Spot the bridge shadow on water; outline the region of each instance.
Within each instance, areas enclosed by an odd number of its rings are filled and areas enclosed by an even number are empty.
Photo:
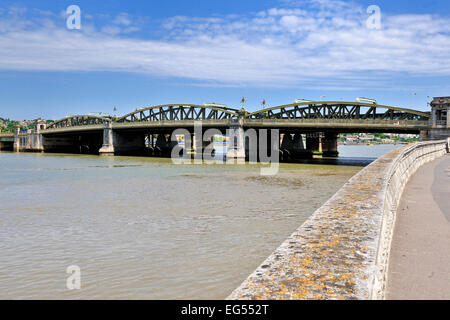
[[[320,158],[306,159],[298,160],[284,161],[283,163],[311,164],[326,165],[349,166],[367,166],[373,162],[378,158],[374,157],[367,158],[363,157],[337,157],[335,158]]]

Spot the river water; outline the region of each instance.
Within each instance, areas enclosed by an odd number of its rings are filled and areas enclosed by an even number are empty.
[[[261,177],[259,165],[232,166],[228,165],[175,165],[168,159],[48,154],[0,153],[0,299],[223,299],[235,288],[300,225],[350,178],[373,159],[390,150],[395,146],[341,146],[340,151],[346,165],[300,164],[281,164],[277,176]],[[66,289],[67,266],[78,265],[81,271],[81,290]]]

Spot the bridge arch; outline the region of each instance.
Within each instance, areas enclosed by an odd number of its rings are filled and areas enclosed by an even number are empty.
[[[59,129],[63,128],[76,127],[92,125],[101,125],[112,121],[110,117],[102,117],[90,115],[74,115],[72,116],[68,116],[60,120],[54,122],[47,126],[47,129]]]
[[[169,121],[192,120],[218,120],[229,119],[237,115],[238,110],[221,106],[205,105],[179,104],[165,104],[167,105],[162,105],[144,108],[139,109],[124,116],[116,120],[116,122],[121,123],[152,121],[158,122],[159,121]]]
[[[430,117],[429,113],[403,108],[375,104],[356,102],[332,101],[305,101],[307,102],[296,103],[268,108],[247,114],[246,118],[253,119],[325,119],[360,120],[405,120],[428,121]]]

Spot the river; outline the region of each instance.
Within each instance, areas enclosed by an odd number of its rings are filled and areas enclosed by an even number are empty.
[[[394,148],[394,146],[340,146],[342,161],[333,165],[317,163],[281,164],[277,176],[261,177],[259,165],[232,166],[228,165],[173,165],[170,159],[127,157],[106,157],[60,154],[0,153],[0,299],[223,299],[235,288],[300,225],[350,178],[375,158]],[[66,268],[72,264],[81,268],[81,290],[66,289]]]

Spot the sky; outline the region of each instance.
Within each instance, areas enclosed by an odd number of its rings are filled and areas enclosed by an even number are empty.
[[[381,104],[427,111],[430,97],[450,95],[450,25],[450,2],[446,0],[349,1],[335,0],[164,0],[93,1],[57,0],[0,0],[0,117],[19,120],[41,118],[56,120],[68,115],[102,112],[112,113],[115,106],[120,116],[139,108],[163,104],[189,104],[220,103],[239,109],[242,96],[246,97],[246,109],[252,112],[261,108],[261,101],[265,99],[269,107],[292,103],[297,99],[337,101],[353,101],[358,97],[374,98]],[[66,11],[71,4],[80,7],[80,29],[68,29],[67,21],[71,16]],[[374,5],[380,9],[379,21],[376,10],[367,8]]]

